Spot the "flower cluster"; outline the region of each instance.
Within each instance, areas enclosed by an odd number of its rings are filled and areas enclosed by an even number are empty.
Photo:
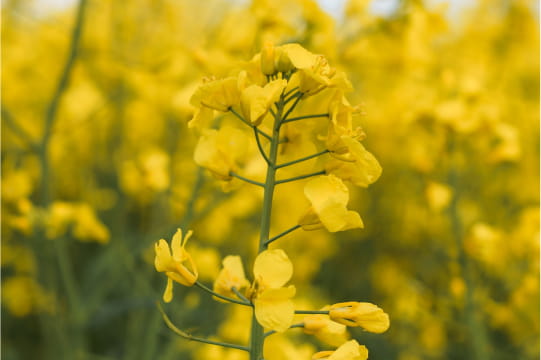
[[[348,341],[346,327],[361,327],[368,332],[381,333],[389,328],[389,316],[374,304],[360,302],[338,303],[318,311],[296,310],[293,299],[296,294],[295,285],[287,285],[292,278],[294,265],[284,250],[277,248],[269,249],[269,245],[298,229],[309,231],[321,229],[333,232],[365,227],[358,212],[348,209],[349,185],[366,187],[378,179],[382,171],[377,159],[360,143],[366,135],[353,119],[359,109],[348,102],[344,94],[353,88],[344,74],[331,67],[324,56],[314,54],[295,43],[276,46],[266,42],[261,53],[255,56],[235,75],[220,79],[208,78],[197,88],[190,101],[197,109],[188,125],[200,135],[194,154],[195,162],[210,173],[228,191],[239,189],[243,182],[263,189],[263,198],[259,250],[253,266],[253,282],[246,278],[241,256],[227,255],[211,290],[197,280],[197,269],[185,246],[189,233],[182,243],[180,229],[171,243],[172,255],[164,239],[156,244],[156,270],[166,273],[168,279],[164,302],[172,301],[172,281],[188,286],[196,285],[211,294],[216,300],[244,305],[254,308],[249,347],[225,343],[218,345],[250,351],[251,359],[262,359],[264,342],[267,336],[297,327],[337,347],[336,351],[326,351],[315,354],[312,359],[366,359],[369,351],[354,340]],[[296,223],[278,235],[270,237],[273,196],[278,185],[293,182],[304,182],[305,206]],[[301,323],[294,323],[296,313],[306,315]],[[312,153],[304,153],[304,149],[310,149]]]

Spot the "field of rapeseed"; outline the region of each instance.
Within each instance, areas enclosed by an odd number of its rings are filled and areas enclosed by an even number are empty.
[[[378,0],[349,0],[338,19],[323,11],[315,0],[255,0],[240,2],[221,0],[135,0],[127,1],[77,0],[72,7],[54,11],[37,11],[33,0],[2,3],[2,129],[1,350],[3,359],[146,360],[190,359],[261,360],[319,359],[340,360],[539,359],[539,146],[539,3],[532,0],[476,0],[456,10],[439,1],[401,0],[385,15],[374,10]]]

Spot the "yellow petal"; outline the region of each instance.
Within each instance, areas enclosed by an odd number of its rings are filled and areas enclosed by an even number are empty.
[[[324,208],[320,213],[319,217],[322,223],[328,231],[332,232],[343,231],[356,228],[363,228],[364,225],[360,216],[357,212],[347,210],[343,205],[339,204],[334,204]]]
[[[260,296],[254,301],[255,315],[259,323],[265,328],[279,332],[282,332],[288,329],[292,325],[294,314],[294,304],[290,299],[295,293],[295,289],[292,285],[286,288],[269,289],[260,294]]]
[[[254,125],[259,125],[273,104],[278,101],[283,90],[287,85],[287,81],[282,79],[272,81],[263,87],[256,85],[251,85],[244,89],[241,96],[241,107],[244,117]]]
[[[295,68],[300,69],[304,69],[311,68],[315,63],[317,59],[317,55],[314,54],[304,48],[298,44],[293,43],[291,44],[285,44],[280,47],[283,55],[287,56]]]
[[[226,256],[223,261],[223,267],[215,281],[213,290],[218,293],[225,296],[234,297],[236,296],[231,289],[234,287],[238,290],[249,285],[245,275],[242,263],[240,256]]]
[[[182,261],[183,257],[182,256],[183,251],[182,242],[182,229],[178,228],[172,239],[171,243],[171,247],[173,260],[178,262]]]
[[[290,280],[293,273],[293,266],[286,253],[280,249],[275,249],[273,250],[266,250],[260,253],[255,260],[253,272],[256,280],[262,282],[263,287],[277,288],[281,287]]]
[[[214,110],[207,107],[202,106],[195,110],[193,117],[188,123],[188,128],[195,128],[200,130],[210,125],[211,122],[214,117]]]
[[[163,301],[167,303],[171,302],[173,297],[173,281],[168,276],[167,281],[167,283],[166,288],[163,295]]]
[[[334,204],[340,204],[344,206],[346,205],[349,199],[349,192],[347,188],[339,178],[333,175],[326,176],[320,176],[310,181],[305,185],[304,190],[305,195],[310,201],[316,212],[318,213],[324,209],[331,202]]]
[[[351,181],[355,186],[366,187],[376,181],[380,176],[382,172],[382,168],[374,155],[367,151],[359,141],[350,137],[342,136],[341,141],[348,147],[348,162],[332,159],[325,166],[327,172],[335,175],[344,180]]]
[[[366,360],[368,357],[368,351],[365,346],[360,346],[356,340],[350,340],[339,347],[327,360]]]
[[[164,239],[160,239],[155,245],[155,254],[156,252],[155,261],[155,267],[158,272],[168,271],[172,259],[168,243]]]

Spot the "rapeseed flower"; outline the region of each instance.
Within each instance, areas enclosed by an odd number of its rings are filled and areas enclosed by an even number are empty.
[[[164,302],[170,302],[173,297],[173,281],[181,284],[185,286],[190,286],[194,285],[198,278],[198,274],[196,266],[190,254],[185,249],[187,241],[192,235],[193,231],[189,230],[183,239],[181,229],[178,228],[172,239],[170,247],[164,239],[160,239],[155,245],[155,267],[158,272],[164,272],[167,277],[167,285],[163,297]]]
[[[381,308],[373,304],[365,302],[344,302],[335,304],[330,307],[329,315],[332,320],[350,327],[361,327],[369,332],[376,333],[380,333],[384,332],[388,329],[390,324],[389,317]]]
[[[331,232],[342,231],[355,228],[363,228],[363,223],[358,213],[347,209],[346,206],[349,200],[349,190],[339,177],[332,175],[327,175],[318,177],[309,181],[304,188],[305,196],[309,199],[311,206],[308,210],[299,220],[299,224],[306,230],[313,230],[324,227]]]

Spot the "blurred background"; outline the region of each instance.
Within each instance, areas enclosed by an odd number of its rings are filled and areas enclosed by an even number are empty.
[[[153,243],[161,238],[170,239],[177,227],[195,230],[189,249],[199,268],[201,281],[211,285],[225,255],[239,254],[251,260],[259,227],[260,196],[247,187],[224,193],[208,173],[197,168],[192,159],[196,137],[186,126],[194,111],[188,100],[204,76],[225,76],[259,51],[263,42],[298,42],[311,51],[325,55],[331,64],[347,73],[356,90],[348,96],[352,104],[362,104],[365,114],[359,119],[368,136],[364,143],[383,165],[383,175],[371,188],[352,191],[351,206],[362,215],[366,228],[331,235],[323,230],[296,234],[283,243],[295,266],[296,303],[314,309],[334,302],[351,300],[375,302],[391,316],[391,329],[377,336],[353,329],[351,335],[369,348],[371,359],[539,359],[539,3],[533,0],[424,1],[356,0],[343,1],[281,0],[228,1],[224,0],[39,1],[7,0],[2,2],[2,350],[2,359],[245,359],[244,354],[179,339],[166,328],[156,307],[166,281],[153,267]],[[213,337],[232,342],[246,343],[249,315],[236,307],[215,302],[197,290],[178,286],[168,312],[179,327],[199,336]],[[314,351],[330,348],[299,332],[273,338],[268,346],[276,349],[268,360],[309,358]],[[273,233],[288,227],[291,215],[285,210],[297,207],[287,192],[303,191],[294,187],[276,196]]]

